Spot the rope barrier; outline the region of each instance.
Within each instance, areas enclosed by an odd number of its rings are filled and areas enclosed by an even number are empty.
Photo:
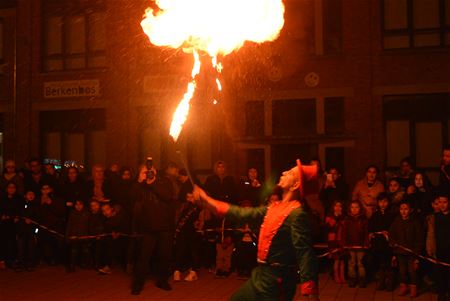
[[[23,217],[9,217],[1,219],[4,220],[20,218],[20,219],[27,220],[34,225],[65,240],[90,240],[116,236],[129,237],[143,237],[139,234],[130,234],[118,232],[119,233],[105,233],[97,235],[71,236],[67,237],[67,236],[49,228],[29,218]],[[450,263],[440,261],[435,258],[430,257],[419,254],[408,248],[399,244],[390,241],[389,236],[386,232],[374,232],[373,234],[384,236],[390,247],[400,249],[416,257],[430,262],[437,265],[441,265],[446,267],[450,267]],[[323,254],[318,255],[318,258],[324,258],[335,253],[345,250],[347,251],[352,250],[367,250],[371,248],[364,246],[344,246],[342,247],[333,249]],[[219,227],[221,228],[214,229],[196,230],[200,233],[215,232],[223,234],[226,231],[235,231],[244,233],[250,231],[239,228],[231,228]],[[312,247],[319,249],[324,249],[329,247],[324,244],[317,244]]]

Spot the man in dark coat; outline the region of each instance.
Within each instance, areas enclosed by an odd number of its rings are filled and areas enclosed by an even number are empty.
[[[142,166],[139,172],[138,181],[133,190],[134,208],[132,225],[133,233],[142,235],[138,239],[136,249],[137,253],[137,257],[133,272],[132,289],[131,294],[138,295],[142,291],[144,284],[150,260],[154,252],[157,256],[157,281],[156,286],[164,290],[172,290],[168,282],[169,275],[169,268],[172,257],[172,251],[175,223],[173,197],[173,188],[169,179],[163,176],[159,176],[153,167],[149,170],[146,166]]]

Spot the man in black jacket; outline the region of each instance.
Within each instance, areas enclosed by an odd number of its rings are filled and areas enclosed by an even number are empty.
[[[150,170],[145,166],[141,166],[139,173],[138,180],[133,190],[134,203],[133,224],[133,233],[142,235],[138,238],[137,245],[137,257],[133,272],[132,289],[131,293],[135,295],[139,294],[143,288],[150,260],[154,251],[157,256],[157,281],[156,286],[165,290],[172,290],[168,282],[169,274],[169,266],[172,258],[172,247],[175,227],[174,222],[173,188],[170,182],[166,177],[157,175],[156,171],[152,166]]]

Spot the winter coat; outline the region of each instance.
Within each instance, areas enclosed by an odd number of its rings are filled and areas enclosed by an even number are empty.
[[[358,200],[363,206],[366,211],[368,217],[372,214],[377,204],[377,197],[380,193],[385,191],[384,186],[380,181],[376,180],[374,184],[370,188],[366,179],[361,179],[363,180],[358,181],[354,188],[352,195],[352,200]]]
[[[35,201],[24,201],[23,205],[20,210],[20,216],[23,218],[19,221],[18,228],[18,235],[20,236],[24,236],[31,235],[35,233],[36,225],[32,223],[27,224],[25,218],[35,221],[37,217],[38,205]]]
[[[373,214],[369,220],[369,224],[368,225],[369,229],[369,233],[375,233],[373,238],[371,244],[374,251],[386,251],[390,250],[388,241],[385,236],[379,234],[375,234],[377,232],[389,231],[390,226],[395,218],[395,214],[393,214],[388,208],[384,211],[378,210]]]
[[[343,224],[342,237],[342,241],[344,246],[360,246],[364,247],[368,246],[368,220],[365,215],[361,214],[356,216],[348,215],[344,220]]]
[[[64,201],[65,202],[70,202],[75,203],[75,201],[80,200],[86,203],[87,203],[88,199],[88,197],[87,184],[80,178],[76,178],[78,179],[74,182],[64,182],[61,186],[59,194]]]
[[[229,176],[225,176],[222,180],[218,175],[211,175],[206,179],[205,184],[205,189],[211,197],[220,200],[233,204],[237,204],[238,198],[237,188],[233,177]]]
[[[407,219],[403,219],[401,216],[397,216],[394,220],[392,224],[389,229],[389,236],[392,243],[398,244],[404,247],[411,249],[415,253],[420,254],[424,246],[424,235],[422,227],[420,221],[411,214]],[[409,254],[409,253],[397,247],[393,249],[395,254]]]
[[[161,177],[150,185],[143,183],[136,183],[133,189],[133,193],[134,207],[132,221],[133,226],[133,231],[139,233],[162,231],[173,231],[175,228],[175,212],[173,196],[172,184],[167,178]]]
[[[445,214],[441,212],[435,214],[435,226],[436,248],[436,254],[437,258],[448,258],[450,251],[450,213]]]
[[[104,233],[105,219],[104,215],[100,212],[95,214],[91,212],[89,216],[89,220],[88,225],[89,223],[88,229],[89,227],[89,235],[98,235]]]
[[[426,251],[429,256],[434,257],[436,256],[436,247],[435,226],[435,214],[429,214],[426,218],[426,225],[427,229],[426,240]]]
[[[84,209],[80,211],[79,211],[74,208],[73,208],[70,213],[66,229],[66,237],[75,236],[82,236],[89,235],[89,219],[90,215],[89,211],[88,211]]]
[[[65,212],[65,207],[62,201],[56,198],[52,198],[52,202],[49,204],[45,204],[39,203],[37,212],[38,222],[47,227],[60,233],[63,233]]]

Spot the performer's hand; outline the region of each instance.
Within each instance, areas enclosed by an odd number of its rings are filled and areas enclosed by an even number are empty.
[[[253,187],[260,187],[261,185],[261,183],[256,179],[254,179],[251,184]]]
[[[203,199],[204,201],[207,197],[207,196],[206,192],[197,185],[194,185],[193,193],[192,193],[196,202],[197,202]]]

